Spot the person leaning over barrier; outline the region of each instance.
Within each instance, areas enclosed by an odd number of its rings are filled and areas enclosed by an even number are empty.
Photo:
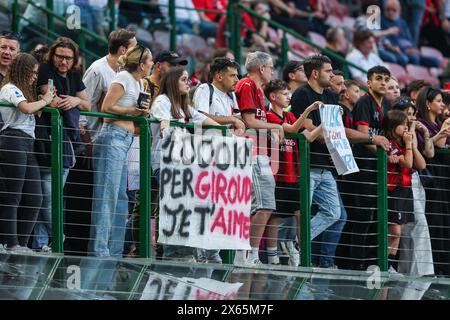
[[[355,187],[355,215],[351,219],[355,221],[351,230],[351,243],[350,254],[351,258],[355,260],[353,267],[357,269],[366,269],[369,264],[374,263],[376,255],[375,250],[368,247],[374,248],[376,241],[376,237],[369,235],[375,233],[376,210],[370,208],[377,208],[376,197],[373,196],[377,194],[376,183],[377,179],[376,168],[376,160],[372,160],[375,156],[376,152],[375,138],[383,134],[383,125],[384,114],[390,109],[390,104],[384,97],[386,93],[387,83],[389,82],[391,75],[390,71],[384,66],[376,66],[368,70],[367,77],[367,84],[369,91],[358,100],[353,110],[354,125],[357,131],[369,137],[369,143],[365,145],[359,144],[354,147],[354,151],[355,159],[360,170],[360,172],[353,174],[354,181],[360,181]],[[386,151],[388,146],[381,144]],[[367,261],[369,257],[372,261]]]
[[[239,130],[242,135],[245,130],[245,126],[240,117],[236,115],[239,111],[235,97],[234,90],[238,81],[238,71],[239,65],[235,62],[227,58],[217,58],[211,63],[209,77],[213,82],[200,85],[196,90],[194,94],[193,103],[195,109],[222,125],[232,126],[236,134]],[[221,263],[222,261],[218,250],[202,250],[198,249],[198,260],[201,262],[210,262]]]
[[[425,169],[426,165],[425,160],[418,150],[417,144],[413,144],[414,133],[409,130],[408,125],[408,117],[402,110],[392,110],[387,113],[383,124],[385,135],[390,141],[391,145],[387,154],[389,158],[388,169],[388,219],[389,223],[388,230],[389,273],[397,273],[397,269],[395,261],[401,238],[403,226],[409,222],[414,221],[413,192],[411,186],[413,166],[419,170]]]
[[[181,67],[176,67],[169,70],[162,78],[159,94],[154,101],[150,110],[150,116],[160,121],[160,123],[151,123],[151,129],[153,138],[151,151],[152,159],[152,170],[159,184],[161,149],[161,137],[170,126],[170,121],[175,121],[183,123],[188,123],[201,124],[202,126],[219,125],[218,123],[199,112],[189,105],[189,93],[188,72]],[[168,259],[179,259],[193,262],[195,253],[193,248],[179,245],[171,245],[163,244],[163,258]]]
[[[272,211],[276,209],[275,196],[275,182],[269,162],[270,149],[266,138],[261,139],[257,138],[254,142],[252,174],[253,185],[251,211],[250,236],[250,242],[251,250],[248,259],[244,256],[244,252],[238,251],[235,258],[235,263],[241,263],[248,262],[252,264],[261,264],[259,257],[259,248],[261,240],[265,231],[269,231],[269,227],[267,224],[272,214]],[[236,86],[235,92],[242,117],[248,129],[255,129],[258,138],[260,134],[265,137],[266,132],[261,132],[261,130],[272,133],[275,139],[284,140],[284,134],[283,127],[278,124],[268,123],[266,114],[267,110],[264,104],[264,93],[262,87],[270,81],[272,77],[274,69],[273,61],[270,55],[266,53],[257,51],[248,54],[245,66],[248,72],[248,76],[240,80]],[[268,248],[268,254],[272,255],[276,254],[276,246]]]
[[[13,108],[0,107],[0,112],[5,122],[0,130],[0,168],[2,184],[5,188],[0,194],[0,251],[4,251],[4,244],[11,253],[30,253],[31,249],[27,247],[30,236],[33,229],[41,206],[42,196],[39,171],[34,150],[35,132],[35,123],[34,113],[38,112],[54,100],[54,92],[47,91],[38,99],[35,94],[35,84],[38,72],[38,61],[32,56],[25,53],[20,53],[12,61],[6,75],[5,82],[0,91],[0,102],[13,103]]]
[[[434,271],[431,241],[428,224],[425,214],[426,206],[426,193],[417,170],[413,170],[411,183],[413,196],[413,203],[414,221],[404,225],[402,229],[399,254],[398,268],[398,272],[416,276],[433,275]],[[422,150],[423,156],[419,153],[414,153],[415,159],[420,157],[433,158],[435,153],[433,143],[430,144],[429,131],[423,124],[416,120],[416,109],[411,99],[407,97],[401,97],[393,102],[392,109],[402,111],[408,116],[409,130],[413,135],[413,141],[412,143],[414,148],[418,147],[417,132],[421,133],[429,140],[424,145],[424,149]]]
[[[276,205],[276,209],[268,222],[273,233],[267,235],[267,247],[276,247],[278,242],[283,243],[289,251],[290,261],[290,265],[297,266],[299,263],[299,253],[294,247],[295,235],[300,239],[299,224],[300,208],[299,181],[298,177],[299,171],[299,147],[296,139],[286,137],[280,145],[278,159],[278,170],[275,174],[276,187],[275,191]],[[291,112],[282,111],[290,103],[290,94],[288,84],[281,80],[271,80],[265,87],[264,92],[271,104],[271,108],[267,113],[267,119],[269,123],[273,123],[281,125],[285,132],[296,133],[302,131],[310,142],[314,141],[320,134],[322,130],[321,124],[311,132],[307,130],[303,130],[303,125],[310,112],[318,109],[323,104],[320,102],[313,102],[297,120]],[[268,258],[270,264],[280,264],[278,256],[272,252],[268,252]],[[288,234],[293,234],[293,236],[288,237]]]
[[[160,90],[161,78],[170,70],[179,66],[186,66],[188,63],[187,59],[183,58],[176,51],[163,51],[154,57],[154,64],[152,68],[151,74],[143,78],[144,87],[144,91],[150,94],[151,104],[152,105]],[[128,256],[139,256],[139,235],[140,205],[141,203],[140,190],[136,190],[135,197],[135,203],[132,215],[132,236],[134,244]],[[152,215],[155,219],[155,225],[158,226],[159,222],[159,187],[153,175],[152,178],[152,191],[151,195],[152,211]],[[161,244],[157,243],[155,249],[157,259],[163,256],[163,248]],[[138,138],[133,143],[132,148],[134,148],[133,153],[137,154],[139,150]],[[157,239],[159,234],[159,230],[156,226],[155,237]],[[134,160],[132,155],[129,155],[129,161]]]
[[[69,169],[74,167],[76,161],[75,154],[80,142],[79,126],[80,110],[89,111],[91,106],[80,73],[74,69],[74,63],[78,61],[79,53],[77,44],[69,38],[59,37],[51,46],[44,62],[40,65],[37,83],[37,89],[45,93],[49,85],[49,79],[51,79],[57,95],[51,105],[58,108],[62,117],[63,127],[63,184],[65,184],[69,173]],[[52,234],[51,211],[51,149],[50,144],[51,128],[51,117],[49,113],[36,114],[36,141],[35,145],[41,176],[41,183],[43,194],[43,203],[34,232],[33,248],[45,251],[51,251],[49,244],[49,239]]]
[[[89,254],[96,256],[109,256],[122,257],[125,233],[128,198],[126,192],[127,168],[127,155],[133,141],[133,137],[139,133],[138,128],[133,121],[118,120],[105,118],[100,132],[96,139],[93,150],[94,162],[94,185],[89,248]],[[144,101],[140,109],[137,108],[138,97],[143,88],[142,78],[148,75],[153,64],[151,51],[139,44],[128,49],[126,53],[119,58],[118,63],[123,66],[124,70],[117,74],[107,92],[101,108],[103,112],[118,115],[142,116],[147,114],[150,101]]]

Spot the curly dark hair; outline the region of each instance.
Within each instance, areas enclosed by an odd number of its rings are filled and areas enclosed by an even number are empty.
[[[36,93],[34,84],[30,84],[30,80],[33,76],[34,71],[33,68],[37,65],[39,65],[38,61],[31,55],[27,53],[19,53],[13,60],[10,65],[3,84],[11,83],[19,88],[23,93],[28,102],[36,101]]]

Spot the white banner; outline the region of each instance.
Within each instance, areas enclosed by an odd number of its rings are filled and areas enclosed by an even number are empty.
[[[320,108],[320,113],[325,141],[331,157],[339,175],[345,175],[360,171],[354,159],[351,146],[346,136],[341,114],[340,109],[341,107],[337,105],[325,105]]]
[[[178,245],[207,249],[250,249],[249,240],[251,198],[252,188],[251,140],[245,138],[198,135],[192,135],[181,130],[175,130],[170,134],[164,134],[161,145],[160,186],[160,213],[158,242],[165,244]]]
[[[244,284],[240,283],[227,283],[208,278],[200,278],[198,279],[185,277],[181,278],[177,278],[170,275],[165,275],[154,272],[150,272],[150,276],[141,296],[140,300],[234,300],[236,297],[240,288]]]

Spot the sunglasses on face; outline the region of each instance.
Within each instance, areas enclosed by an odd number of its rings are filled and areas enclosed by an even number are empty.
[[[142,61],[141,61],[146,50],[146,47],[139,43],[137,43],[137,47],[139,50],[139,48],[141,49],[141,53],[139,58],[138,63],[142,63]]]

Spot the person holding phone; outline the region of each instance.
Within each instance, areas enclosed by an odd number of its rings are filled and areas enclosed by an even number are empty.
[[[128,205],[128,199],[126,191],[127,181],[127,156],[134,138],[140,131],[133,121],[118,120],[105,118],[101,129],[94,142],[93,152],[94,162],[94,184],[90,239],[88,253],[94,256],[107,256],[122,257],[126,227],[126,220]],[[142,77],[148,75],[153,64],[152,53],[146,48],[138,44],[128,49],[126,53],[119,58],[118,62],[124,70],[118,73],[108,89],[101,108],[103,112],[117,115],[146,116],[150,105],[150,98],[141,104],[142,109],[136,108],[140,92],[143,91]]]
[[[0,102],[12,103],[14,108],[0,108],[1,115],[5,121],[0,130],[0,170],[2,179],[2,189],[0,193],[0,253],[6,244],[6,249],[12,253],[27,254],[31,252],[27,245],[38,215],[42,200],[42,194],[40,182],[40,175],[34,150],[35,132],[35,120],[34,113],[39,111],[54,100],[53,92],[47,91],[38,99],[35,94],[34,86],[37,77],[38,63],[34,57],[25,53],[19,53],[11,63],[5,78],[5,83],[0,92]]]
[[[52,82],[57,95],[50,106],[60,108],[63,124],[63,184],[65,184],[69,174],[69,169],[74,167],[76,151],[80,146],[81,141],[78,127],[81,110],[90,111],[91,105],[85,90],[85,86],[78,71],[74,70],[74,62],[78,61],[79,53],[77,44],[69,38],[59,37],[51,46],[45,60],[40,66],[36,86],[41,93],[47,92]],[[52,233],[51,214],[51,153],[50,140],[51,116],[49,112],[36,115],[36,127],[35,131],[36,137],[35,148],[41,175],[41,184],[44,196],[38,220],[34,232],[33,248],[48,252],[52,250],[49,241]]]

